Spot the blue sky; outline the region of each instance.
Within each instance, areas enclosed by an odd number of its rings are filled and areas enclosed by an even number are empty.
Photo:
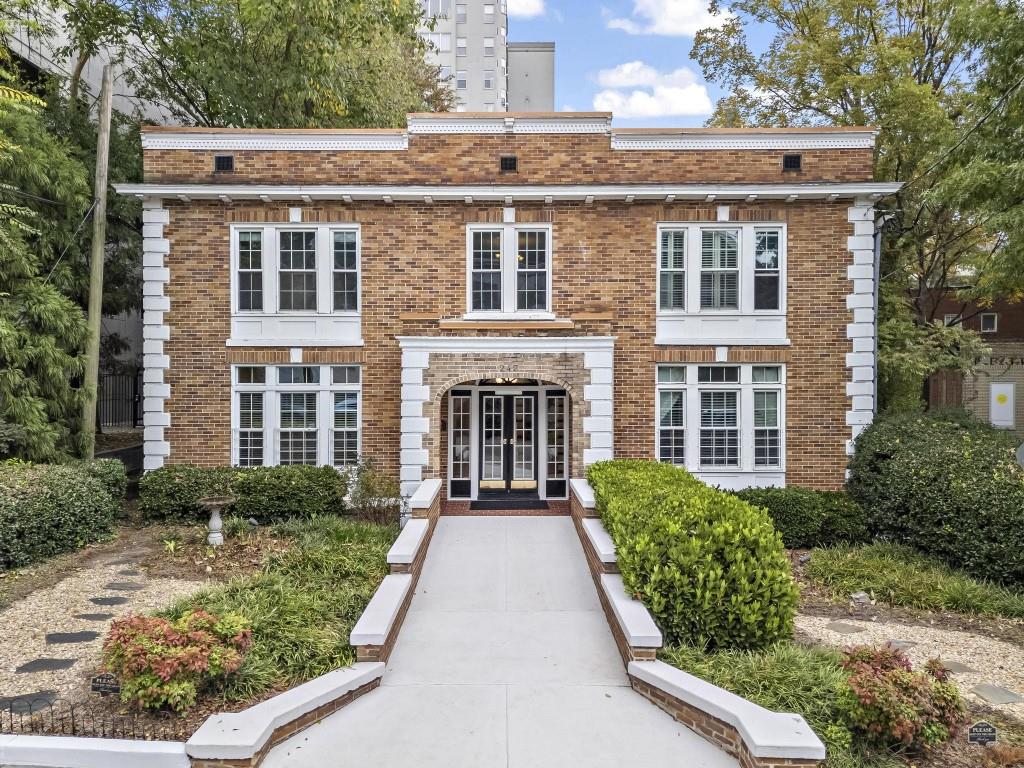
[[[607,110],[615,112],[617,126],[702,126],[722,91],[704,82],[698,65],[689,58],[695,30],[718,23],[708,13],[704,0],[508,0],[510,41],[554,41],[556,45],[556,109]]]

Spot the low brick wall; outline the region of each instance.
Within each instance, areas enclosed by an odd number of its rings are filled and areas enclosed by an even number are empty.
[[[341,709],[356,699],[379,686],[380,677],[366,684],[318,707],[299,718],[274,730],[269,740],[255,755],[247,759],[203,759],[191,758],[191,768],[255,768],[260,765],[272,748]]]

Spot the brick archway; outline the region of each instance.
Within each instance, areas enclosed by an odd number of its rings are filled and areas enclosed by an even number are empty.
[[[496,337],[405,337],[399,339],[403,349],[401,475],[402,493],[411,493],[423,478],[444,478],[442,420],[445,394],[454,386],[468,381],[504,377],[530,378],[553,384],[565,389],[570,399],[571,417],[570,473],[578,475],[588,463],[612,457],[612,397],[613,339],[609,337],[542,337],[520,338]]]

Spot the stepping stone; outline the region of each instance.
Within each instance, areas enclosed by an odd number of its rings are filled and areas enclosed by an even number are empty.
[[[92,631],[81,631],[75,632],[47,633],[46,638],[46,644],[69,644],[87,642],[95,639],[99,636],[98,632]]]
[[[140,571],[131,569],[126,569],[118,571],[118,575],[125,576],[133,577],[142,575]]]
[[[890,640],[888,642],[891,647],[900,651],[904,651],[917,645],[918,643],[914,641],[902,640]]]
[[[135,565],[135,559],[128,557],[123,557],[115,560],[108,561],[107,565]]]
[[[865,631],[862,627],[839,621],[835,621],[828,624],[825,628],[831,631],[841,634],[853,634]]]
[[[110,613],[84,613],[74,615],[74,618],[87,621],[105,621],[111,619],[114,614]]]
[[[970,673],[977,672],[977,670],[965,664],[955,661],[946,661],[940,660],[944,667],[950,672],[956,674]]]
[[[14,669],[16,673],[32,673],[36,672],[64,670],[68,669],[76,663],[76,659],[43,658],[39,658],[26,663]]]
[[[988,684],[982,684],[971,689],[971,692],[978,696],[987,702],[995,705],[1019,703],[1024,702],[1024,696],[1004,687]]]
[[[90,602],[102,606],[112,606],[121,605],[129,601],[126,597],[118,596],[113,596],[109,597],[98,597],[90,598]]]
[[[0,697],[0,711],[12,714],[26,714],[30,712],[36,712],[47,707],[57,700],[59,694],[55,691],[47,690],[11,697]]]
[[[144,585],[131,582],[110,582],[103,587],[106,589],[116,591],[139,591],[144,589]]]

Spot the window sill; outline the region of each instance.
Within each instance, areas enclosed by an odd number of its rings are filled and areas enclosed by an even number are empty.
[[[439,328],[449,330],[461,329],[474,330],[525,330],[529,329],[546,330],[569,330],[575,328],[575,323],[572,319],[536,318],[511,316],[507,318],[484,318],[467,316],[461,319],[439,319]]]

